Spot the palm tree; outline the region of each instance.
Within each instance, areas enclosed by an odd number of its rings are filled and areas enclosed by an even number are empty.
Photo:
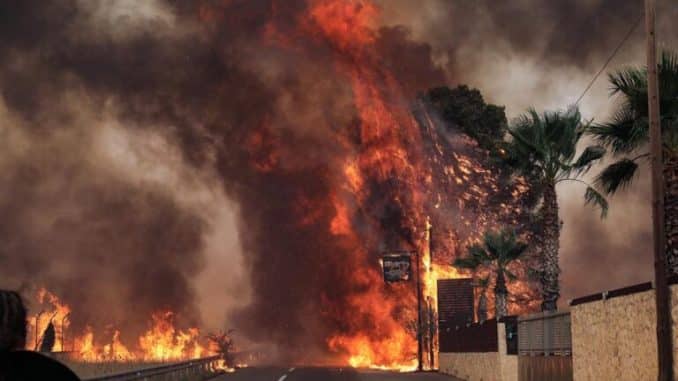
[[[560,230],[561,224],[559,218],[556,185],[562,182],[571,181],[582,183],[586,186],[585,200],[587,204],[593,204],[600,208],[602,218],[607,214],[608,205],[604,197],[589,184],[579,178],[588,171],[592,164],[604,156],[606,150],[601,146],[589,146],[576,158],[576,148],[581,138],[588,128],[588,124],[583,123],[579,110],[574,106],[565,111],[547,112],[540,114],[533,110],[521,116],[508,130],[512,138],[506,147],[506,154],[508,161],[534,185],[541,193],[539,235],[543,252],[540,258],[541,262],[538,271],[542,295],[542,311],[556,311],[559,294],[559,276],[560,270],[558,262]]]
[[[486,295],[489,285],[490,278],[488,277],[483,278],[481,277],[477,279],[475,286],[477,288],[480,295],[476,312],[476,316],[478,317],[478,321],[482,323],[487,320],[487,295]]]
[[[643,67],[627,67],[609,75],[612,96],[617,96],[619,102],[609,122],[592,126],[589,132],[598,142],[609,149],[616,161],[609,165],[597,176],[596,181],[605,192],[610,195],[630,185],[638,172],[640,161],[649,159],[648,146],[649,139],[647,83],[647,70]],[[664,151],[665,199],[665,218],[667,253],[670,271],[678,274],[678,55],[673,52],[663,52],[659,63],[658,76],[660,100],[661,123]]]
[[[498,319],[507,315],[507,305],[508,291],[506,283],[506,277],[510,280],[516,279],[516,276],[508,270],[510,264],[520,259],[527,249],[527,244],[518,240],[514,232],[507,230],[496,233],[488,231],[484,234],[482,244],[476,244],[468,247],[468,257],[457,258],[453,264],[457,268],[475,271],[483,269],[490,272],[490,277],[495,277],[495,284],[494,288],[495,298],[495,315]]]

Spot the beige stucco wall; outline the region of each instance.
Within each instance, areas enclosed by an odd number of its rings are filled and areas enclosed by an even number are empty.
[[[571,310],[573,364],[574,381],[618,380],[623,381],[654,381],[657,377],[657,361],[655,321],[655,308],[654,289],[644,292],[573,306]],[[678,285],[673,285],[672,290],[672,302],[674,357],[678,359],[677,337],[678,329]],[[678,367],[674,365],[675,373],[678,377]]]
[[[505,324],[499,322],[497,332],[498,333],[499,367],[500,373],[503,381],[518,381],[518,355],[506,355],[506,345]]]
[[[513,355],[511,356],[506,355],[505,325],[499,322],[497,331],[499,346],[498,348],[499,352],[475,353],[439,353],[440,372],[452,375],[467,381],[517,381],[518,377],[518,356]]]
[[[466,381],[502,381],[499,377],[499,364],[497,352],[488,352],[486,353],[440,353],[440,372],[452,375]]]

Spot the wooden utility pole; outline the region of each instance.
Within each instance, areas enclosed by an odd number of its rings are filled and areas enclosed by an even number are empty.
[[[647,43],[647,73],[649,116],[649,128],[651,159],[652,185],[652,207],[654,250],[654,255],[657,347],[658,355],[658,381],[673,381],[672,340],[672,327],[670,311],[670,292],[667,281],[667,267],[664,205],[663,146],[660,117],[657,60],[655,20],[656,16],[656,0],[645,0],[646,33]]]
[[[435,313],[437,306],[434,305],[433,297],[427,297],[428,315],[429,357],[429,366],[430,370],[435,370],[435,347],[437,328],[437,323]],[[433,256],[432,233],[432,226],[430,223],[430,217],[427,216],[426,222],[427,238],[427,243],[429,255],[429,269],[431,269],[433,264]]]
[[[418,352],[418,371],[423,371],[423,346],[422,339],[423,341],[422,320],[422,304],[421,297],[422,299],[421,280],[421,259],[418,251],[416,251],[416,258],[417,266],[416,271],[417,279],[416,283],[417,291],[417,313],[418,311],[417,320],[417,330]]]

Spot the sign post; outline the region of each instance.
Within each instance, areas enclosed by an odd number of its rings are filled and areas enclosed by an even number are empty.
[[[390,283],[410,280],[412,275],[411,264],[411,258],[410,254],[387,254],[382,257],[382,264],[385,282]]]
[[[389,283],[405,281],[409,281],[412,277],[412,262],[413,256],[416,263],[416,282],[417,304],[417,328],[418,358],[418,370],[423,371],[422,314],[422,292],[421,288],[420,261],[419,253],[416,251],[411,252],[402,252],[383,255],[382,260],[383,273],[385,282]]]

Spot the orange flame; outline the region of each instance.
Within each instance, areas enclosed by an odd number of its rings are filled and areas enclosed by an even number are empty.
[[[139,346],[143,352],[145,360],[155,360],[160,361],[175,360],[187,358],[199,358],[205,351],[203,347],[198,343],[199,334],[199,330],[195,328],[190,328],[184,331],[178,330],[174,327],[173,320],[174,314],[168,311],[167,312],[157,313],[152,316],[153,326],[143,335],[139,339]]]
[[[355,104],[359,114],[361,150],[357,157],[348,159],[344,165],[345,189],[354,194],[359,203],[364,205],[370,202],[365,187],[366,179],[379,182],[387,182],[396,179],[403,185],[393,196],[394,200],[406,214],[404,222],[414,236],[411,245],[419,253],[422,294],[423,311],[420,326],[424,338],[432,350],[432,356],[424,363],[424,368],[432,368],[437,361],[437,280],[462,277],[450,264],[445,266],[433,262],[429,248],[430,236],[429,223],[425,215],[427,201],[436,197],[426,193],[432,185],[432,169],[425,164],[421,131],[408,108],[403,106],[403,91],[391,73],[381,65],[379,59],[375,57],[376,25],[380,10],[369,1],[310,0],[309,23],[313,34],[330,43],[337,53],[337,67],[350,78]],[[416,302],[411,284],[397,289],[395,285],[389,286],[397,297],[388,298],[385,294],[386,290],[377,290],[383,283],[380,276],[370,273],[372,290],[352,299],[357,311],[378,321],[381,329],[376,332],[359,332],[351,335],[339,334],[328,339],[330,349],[347,355],[347,361],[351,366],[407,370],[416,366],[416,329],[405,328],[416,314],[412,309]],[[335,195],[334,200],[336,215],[331,224],[331,232],[350,236],[351,228],[346,206]],[[468,174],[480,168],[465,157],[455,156],[459,161],[460,182],[468,181]],[[406,319],[397,314],[406,305],[410,315]],[[356,270],[355,280],[365,277],[362,270]],[[479,187],[476,191],[478,197],[488,197]],[[444,262],[451,264],[449,256]],[[436,206],[440,204],[439,196]]]
[[[409,148],[419,146],[421,137],[417,125],[407,109],[396,105],[402,98],[402,92],[390,73],[382,69],[373,55],[376,19],[379,15],[379,9],[368,1],[312,0],[306,27],[317,37],[331,44],[336,51],[338,68],[349,77],[360,122],[361,153],[344,163],[345,190],[352,193],[360,204],[368,203],[364,178],[384,182],[393,177],[403,180],[407,187],[403,199],[396,198],[395,202],[402,202],[407,212],[412,212],[411,221],[413,226],[422,221],[424,197],[419,187],[418,174],[422,172],[418,159]],[[417,344],[414,330],[406,327],[417,318],[411,307],[417,303],[412,285],[395,285],[385,290],[381,276],[374,268],[364,269],[355,269],[353,281],[369,289],[351,298],[350,303],[358,315],[375,322],[378,326],[368,332],[358,330],[334,335],[327,340],[331,350],[344,356],[343,361],[353,367],[411,370],[415,368]],[[349,207],[343,199],[333,195],[336,216],[331,222],[330,231],[336,235],[343,235],[346,239],[357,240],[350,222]],[[425,273],[425,295],[436,296],[431,284],[434,276],[429,266]],[[361,251],[354,254],[364,258],[368,253]],[[425,242],[422,237],[417,239],[420,246]],[[402,305],[411,306],[403,311]]]
[[[149,329],[139,337],[135,346],[131,347],[122,343],[120,330],[113,330],[111,334],[96,334],[91,326],[86,326],[83,332],[77,333],[68,333],[74,337],[72,341],[68,340],[66,345],[62,342],[63,334],[69,330],[70,324],[67,317],[71,310],[69,306],[63,303],[55,295],[43,288],[38,291],[37,302],[42,308],[42,313],[29,317],[29,337],[35,337],[35,329],[37,321],[38,339],[51,319],[57,332],[56,346],[52,350],[70,352],[71,356],[78,360],[91,362],[124,361],[138,360],[159,362],[198,358],[203,356],[217,354],[201,342],[200,332],[197,328],[177,329],[174,320],[175,314],[169,311],[159,312],[152,315]],[[27,349],[33,349],[35,343],[27,343]],[[108,335],[109,339],[101,339]]]
[[[61,302],[59,298],[42,287],[37,294],[37,301],[40,311],[34,315],[28,317],[28,323],[27,341],[26,345],[28,349],[38,349],[41,341],[41,336],[51,321],[55,329],[55,342],[53,350],[64,351],[63,334],[63,330],[68,329],[70,322],[68,318],[71,311],[70,307]]]

